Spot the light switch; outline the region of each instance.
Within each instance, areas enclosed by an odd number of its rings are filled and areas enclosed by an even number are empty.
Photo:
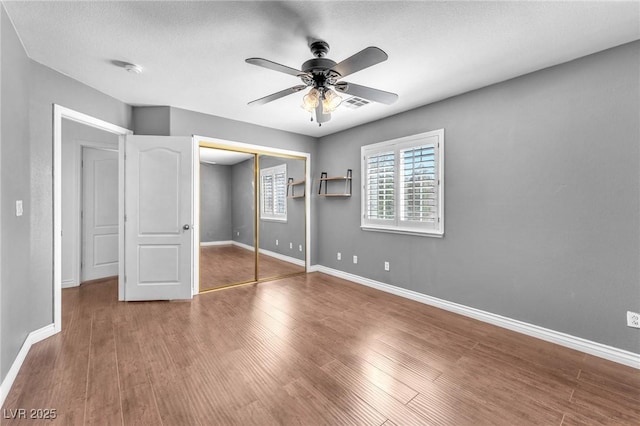
[[[16,200],[16,216],[22,216],[23,214],[23,201],[21,200]]]

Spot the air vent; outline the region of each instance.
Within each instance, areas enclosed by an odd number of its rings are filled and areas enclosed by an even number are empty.
[[[368,104],[372,102],[365,99],[354,96],[343,100],[343,101],[341,105],[351,109],[356,109]]]

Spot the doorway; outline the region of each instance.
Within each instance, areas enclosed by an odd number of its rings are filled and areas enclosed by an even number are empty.
[[[114,135],[117,140],[116,148],[119,153],[125,134],[132,134],[132,131],[85,114],[54,104],[53,139],[53,276],[53,292],[54,332],[60,332],[62,325],[62,303],[63,269],[65,273],[65,286],[78,285],[81,279],[80,266],[80,249],[81,222],[79,218],[80,192],[80,177],[81,153],[80,144],[75,145],[77,149],[65,154],[64,158],[74,158],[71,169],[63,166],[63,126],[70,126],[79,125],[82,131],[98,130],[105,134]],[[63,231],[63,206],[69,206],[68,202],[76,206],[72,211],[78,212],[78,218],[73,218],[65,227],[70,230],[66,235],[72,234],[72,239],[65,239]],[[76,264],[63,264],[63,243],[70,247],[75,247],[77,251],[70,257]],[[105,144],[97,143],[97,147],[105,148]],[[111,143],[107,143],[106,148],[113,148]],[[69,174],[64,173],[71,170],[75,172]],[[75,175],[75,185],[72,183]],[[71,193],[71,198],[65,197]],[[117,208],[122,211],[122,205]],[[118,217],[123,217],[119,212]],[[71,186],[68,185],[71,178]]]

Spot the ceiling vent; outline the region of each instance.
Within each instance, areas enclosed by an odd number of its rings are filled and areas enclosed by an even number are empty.
[[[372,102],[365,99],[355,96],[346,99],[342,101],[342,106],[344,106],[351,109],[356,109],[368,104]]]

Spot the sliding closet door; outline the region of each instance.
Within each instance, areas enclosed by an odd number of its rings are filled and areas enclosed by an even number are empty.
[[[305,194],[305,159],[266,155],[259,155],[258,185],[259,191],[258,228],[259,240],[258,279],[263,280],[305,272],[306,247],[305,240],[305,198],[310,194]]]
[[[255,218],[255,192],[254,188],[255,154],[201,147],[200,152],[200,291],[207,291],[244,283],[256,281]]]

